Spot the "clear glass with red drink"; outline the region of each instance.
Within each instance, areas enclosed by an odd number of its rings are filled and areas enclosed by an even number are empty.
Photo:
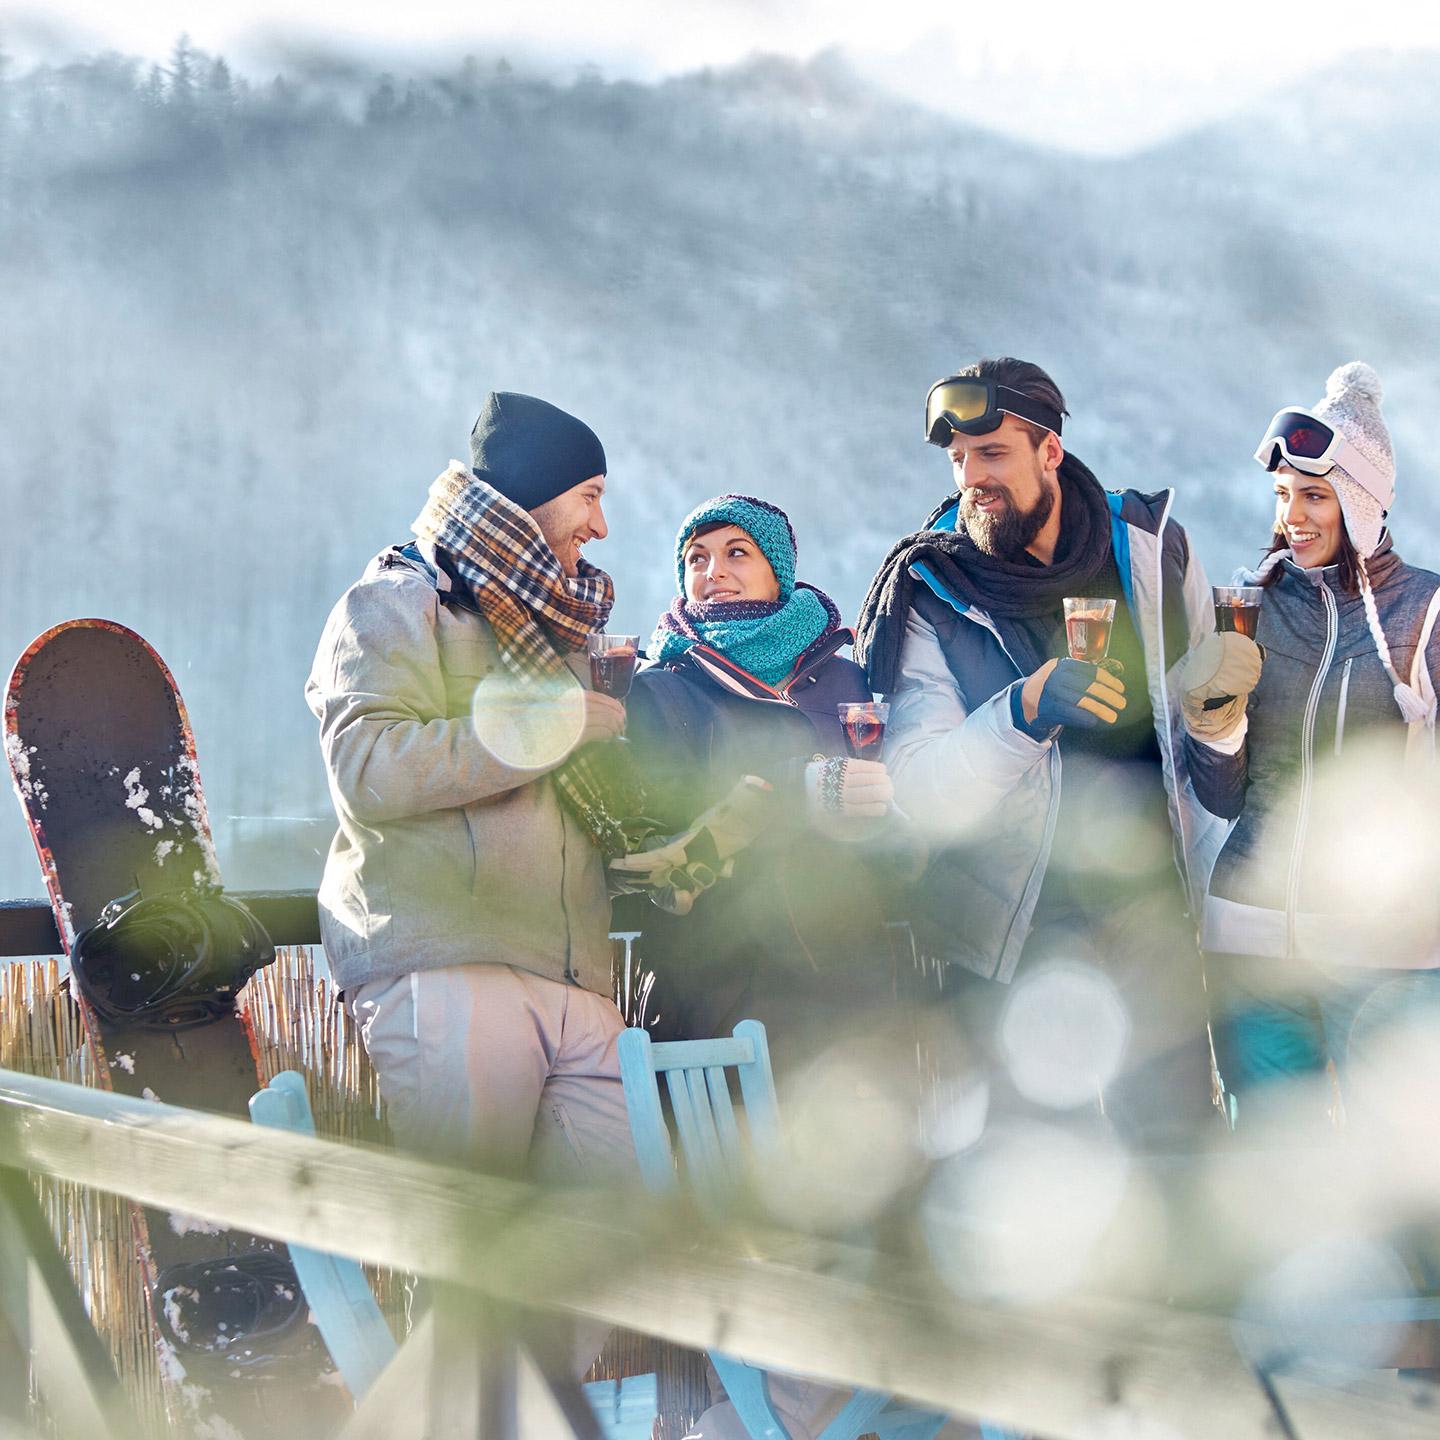
[[[889,711],[888,702],[848,702],[837,704],[837,713],[844,728],[851,758],[876,760],[880,759]]]
[[[630,691],[638,659],[638,636],[594,632],[587,639],[592,686],[595,691],[623,700]]]

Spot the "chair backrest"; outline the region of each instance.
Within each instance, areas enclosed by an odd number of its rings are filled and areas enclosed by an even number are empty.
[[[359,1262],[292,1244],[288,1251],[311,1311],[334,1362],[357,1404],[393,1356],[397,1345]],[[303,1076],[292,1070],[275,1075],[268,1086],[251,1097],[248,1108],[255,1124],[314,1136],[315,1128]]]
[[[781,1128],[765,1030],[760,1021],[744,1020],[728,1039],[654,1043],[646,1029],[625,1029],[618,1042],[621,1076],[641,1173],[648,1188],[661,1193],[678,1185],[672,1142],[659,1094],[659,1077],[664,1074],[681,1153],[689,1181],[701,1197],[717,1195],[732,1186],[744,1170],[747,1158],[731,1095],[727,1071],[733,1069],[738,1077],[750,1150],[758,1156],[780,1156]]]

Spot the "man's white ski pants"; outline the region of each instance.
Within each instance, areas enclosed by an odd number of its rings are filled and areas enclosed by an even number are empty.
[[[501,964],[476,964],[421,971],[363,984],[347,994],[347,1004],[375,1068],[397,1146],[431,1155],[561,1182],[634,1175],[634,1154],[619,1072],[616,1042],[625,1022],[610,998]]]

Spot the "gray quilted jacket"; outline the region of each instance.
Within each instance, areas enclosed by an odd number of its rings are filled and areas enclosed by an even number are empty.
[[[1402,967],[1435,963],[1436,922],[1433,873],[1406,898],[1403,926],[1378,913],[1390,904],[1373,893],[1358,893],[1378,845],[1398,842],[1401,853],[1434,843],[1424,806],[1415,817],[1426,833],[1398,835],[1397,803],[1435,779],[1429,753],[1434,732],[1421,721],[1412,740],[1367,622],[1362,598],[1339,590],[1334,566],[1305,570],[1287,560],[1262,601],[1257,638],[1266,650],[1261,679],[1248,704],[1246,740],[1233,757],[1188,739],[1191,777],[1198,797],[1213,813],[1236,821],[1213,870],[1204,912],[1203,943],[1212,952]],[[1402,563],[1386,539],[1368,565],[1377,609],[1396,673],[1433,701],[1432,675],[1440,664],[1440,627],[1436,627],[1418,664],[1416,652],[1440,576]]]

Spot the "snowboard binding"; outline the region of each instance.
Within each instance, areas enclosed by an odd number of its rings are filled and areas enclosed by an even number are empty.
[[[160,1333],[173,1346],[187,1368],[222,1367],[227,1371],[282,1372],[292,1364],[311,1369],[319,1341],[293,1264],[274,1251],[256,1250],[197,1262],[172,1264],[157,1277],[152,1293],[153,1310]]]
[[[275,960],[274,946],[261,924],[248,908],[214,887],[142,898],[137,891],[106,904],[97,923],[78,934],[69,959],[80,992],[102,1021],[117,1026],[171,1030],[190,1028],[233,1014],[236,995],[255,971]]]

